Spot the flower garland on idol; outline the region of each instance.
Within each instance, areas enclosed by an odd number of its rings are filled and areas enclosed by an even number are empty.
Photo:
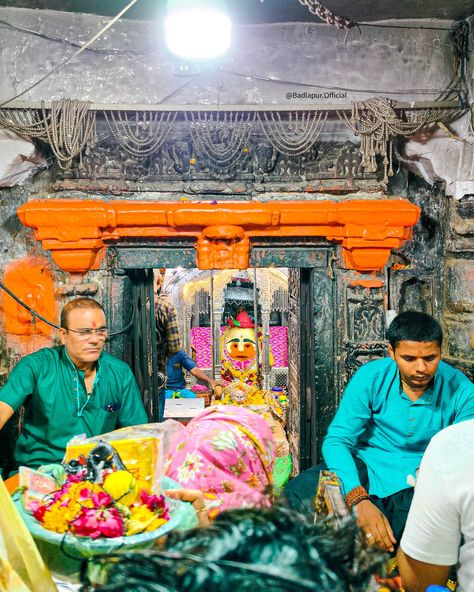
[[[134,476],[126,470],[116,452],[110,445],[102,443],[90,452],[87,458],[81,457],[69,463],[66,467],[66,480],[59,489],[46,496],[41,502],[36,501],[30,502],[30,509],[35,517],[45,529],[63,534],[68,532],[80,536],[85,536],[95,539],[101,537],[111,538],[125,536],[130,536],[156,530],[169,520],[169,510],[163,495],[158,496],[150,493],[144,488],[140,488]],[[111,457],[110,450],[116,462],[98,460],[94,466],[92,460],[98,456],[97,448],[102,456],[107,448],[107,456]]]

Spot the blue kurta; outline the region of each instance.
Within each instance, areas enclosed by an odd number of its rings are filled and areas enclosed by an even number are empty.
[[[184,389],[186,385],[185,378],[183,371],[183,368],[189,371],[196,367],[196,364],[182,349],[175,354],[169,357],[167,361],[166,376],[166,388],[172,390]]]
[[[323,443],[323,456],[327,467],[338,475],[346,495],[351,489],[361,485],[353,456],[361,459],[367,467],[370,486],[369,493],[382,498],[408,487],[407,480],[408,475],[415,475],[424,452],[433,435],[449,425],[474,417],[474,384],[461,372],[441,361],[431,384],[417,401],[411,401],[401,388],[400,375],[396,364],[390,357],[365,364],[357,371],[347,386],[336,414],[329,428]]]

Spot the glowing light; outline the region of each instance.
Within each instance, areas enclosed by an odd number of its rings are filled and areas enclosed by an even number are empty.
[[[230,47],[232,26],[231,21],[225,10],[225,2],[214,0],[168,0],[167,15],[165,19],[165,37],[167,45],[171,52],[182,58],[194,60],[204,60],[213,58],[225,53]]]

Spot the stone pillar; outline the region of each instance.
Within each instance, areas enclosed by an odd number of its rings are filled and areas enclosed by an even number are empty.
[[[267,390],[270,386],[270,366],[269,362],[270,354],[270,334],[269,330],[270,314],[270,306],[262,306],[261,308],[262,320],[261,318],[262,326],[263,350],[262,370],[263,368],[263,387]]]

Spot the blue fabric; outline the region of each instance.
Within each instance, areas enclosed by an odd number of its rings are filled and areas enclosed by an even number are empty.
[[[186,389],[166,389],[165,392],[166,399],[172,399],[174,394],[177,393],[174,398],[196,398],[196,393],[190,390]]]
[[[349,383],[323,443],[323,457],[329,470],[336,472],[346,493],[355,487],[361,485],[353,455],[361,459],[367,467],[369,482],[369,493],[384,498],[407,487],[407,475],[415,475],[423,454],[432,436],[449,425],[474,417],[474,384],[461,372],[441,360],[431,385],[417,401],[411,401],[402,390],[399,372],[395,362],[390,357],[368,363],[360,368]]]
[[[177,390],[184,389],[186,385],[183,369],[189,371],[196,367],[196,364],[182,349],[175,354],[168,358],[166,370],[166,388],[172,390]]]

